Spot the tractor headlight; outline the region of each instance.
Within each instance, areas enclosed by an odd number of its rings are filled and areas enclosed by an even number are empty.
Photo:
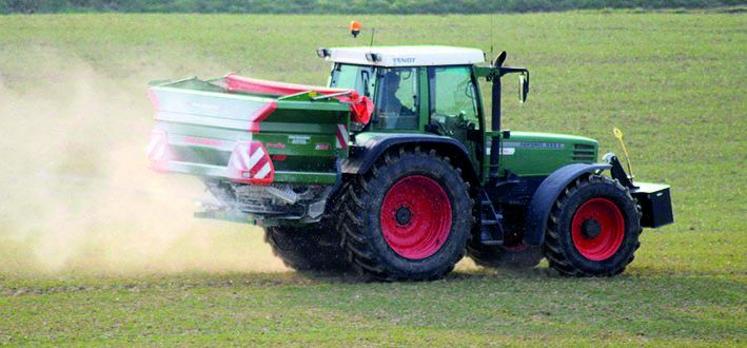
[[[375,62],[379,62],[381,61],[381,57],[379,54],[371,53],[367,53],[365,56],[368,61],[375,63]]]
[[[325,48],[318,48],[316,51],[316,52],[320,59],[321,58],[325,58],[330,56],[331,55],[329,49]]]

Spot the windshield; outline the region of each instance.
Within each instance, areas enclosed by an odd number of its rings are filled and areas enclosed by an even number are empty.
[[[354,89],[361,95],[371,97],[371,93],[373,84],[373,68],[369,66],[364,66],[344,64],[336,64],[332,72],[330,83],[330,87],[339,88]]]

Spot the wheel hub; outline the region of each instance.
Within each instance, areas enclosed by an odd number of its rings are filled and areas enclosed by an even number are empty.
[[[578,208],[571,221],[571,237],[576,250],[585,258],[592,261],[602,261],[613,257],[621,247],[625,234],[625,222],[623,214],[615,202],[606,198],[598,197],[589,199]]]
[[[593,239],[597,237],[601,232],[601,226],[597,220],[593,219],[586,219],[582,224],[582,235],[587,239]]]
[[[410,223],[412,217],[412,213],[410,209],[407,207],[403,206],[398,209],[397,208],[395,219],[396,217],[397,224],[404,226]]]

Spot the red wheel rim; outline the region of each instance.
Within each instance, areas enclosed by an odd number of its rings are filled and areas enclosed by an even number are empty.
[[[622,244],[625,232],[625,222],[622,213],[617,205],[611,200],[604,198],[593,198],[581,205],[577,210],[572,220],[572,239],[575,246],[579,253],[589,260],[596,261],[600,261],[605,260],[613,256],[618,250]]]
[[[413,175],[401,179],[394,184],[385,195],[380,214],[381,227],[384,239],[391,248],[400,256],[410,259],[424,259],[434,254],[441,248],[448,238],[452,224],[452,209],[448,196],[439,183],[428,177],[420,175]]]

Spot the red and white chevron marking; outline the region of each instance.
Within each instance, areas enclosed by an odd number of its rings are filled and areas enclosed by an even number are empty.
[[[152,130],[151,137],[148,145],[146,148],[146,153],[149,159],[153,161],[159,161],[163,160],[166,156],[168,145],[168,140],[166,132],[162,130]]]
[[[336,139],[336,148],[341,149],[346,149],[348,148],[349,140],[349,133],[346,125],[342,124],[338,124],[337,126]]]
[[[238,142],[232,153],[228,164],[228,168],[231,178],[239,182],[258,184],[268,184],[274,181],[274,166],[267,150],[261,142],[257,141],[249,141],[245,142]]]
[[[171,151],[169,145],[168,135],[164,130],[156,129],[152,131],[149,143],[145,150],[149,160],[150,160],[150,168],[159,171],[166,171],[168,164],[172,157]]]

